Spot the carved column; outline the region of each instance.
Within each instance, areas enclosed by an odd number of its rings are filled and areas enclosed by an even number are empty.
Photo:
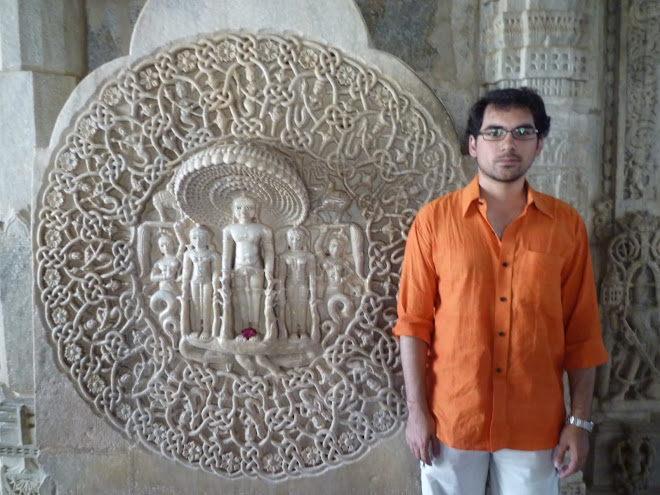
[[[659,354],[660,308],[660,202],[659,179],[660,149],[657,144],[660,127],[657,120],[660,91],[658,84],[660,60],[660,5],[654,1],[632,0],[628,2],[608,2],[607,45],[612,51],[621,53],[614,63],[608,59],[606,74],[607,85],[604,159],[603,178],[609,198],[597,204],[596,231],[606,250],[606,265],[600,288],[601,310],[605,337],[611,359],[600,371],[597,393],[602,427],[597,438],[593,476],[595,493],[606,493],[610,486],[622,493],[656,493],[658,484],[651,475],[655,467],[655,452],[660,444],[660,433],[655,419],[660,411],[660,358]]]
[[[10,494],[36,494],[42,483],[43,475],[36,463],[37,450],[34,444],[34,396],[31,269],[30,211],[34,158],[39,149],[46,147],[56,116],[83,70],[83,42],[82,2],[78,0],[0,0],[0,119],[0,222],[0,492]]]
[[[490,1],[483,0],[481,13],[482,35],[481,43],[482,87],[483,92],[496,88],[528,86],[536,89],[543,97],[552,120],[550,134],[545,140],[542,154],[538,157],[529,173],[529,179],[536,188],[571,203],[590,225],[590,201],[600,194],[600,160],[602,138],[600,134],[602,118],[598,111],[600,103],[599,55],[602,49],[600,41],[603,4],[594,1],[570,2],[565,0],[516,2],[509,0]],[[586,487],[580,472],[562,482],[562,495],[586,494]]]
[[[502,1],[483,1],[481,19],[483,36],[481,42],[483,80],[482,87],[486,91],[495,88],[528,86],[534,88],[543,96],[552,119],[550,135],[546,138],[543,152],[530,171],[530,177],[535,186],[543,191],[563,199],[574,205],[583,216],[588,217],[589,198],[598,192],[596,182],[591,180],[598,169],[600,144],[600,117],[591,110],[600,103],[598,96],[600,90],[598,77],[600,2],[587,1],[578,3],[559,0],[548,2],[516,2]]]

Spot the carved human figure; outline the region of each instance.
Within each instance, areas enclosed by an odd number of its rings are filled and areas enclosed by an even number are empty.
[[[348,243],[348,239],[344,233],[336,230],[328,234],[327,225],[321,225],[321,235],[317,238],[316,247],[317,255],[322,259],[321,266],[324,271],[324,276],[326,284],[325,294],[326,300],[337,294],[359,296],[361,293],[360,285],[356,283],[357,276],[354,269],[345,257],[345,253]],[[327,250],[322,249],[324,241],[328,235]]]
[[[283,304],[284,310],[283,332],[280,337],[292,336],[300,338],[307,337],[318,338],[318,317],[316,295],[316,257],[308,250],[309,237],[306,231],[299,227],[293,227],[287,231],[286,236],[289,250],[281,255],[279,278],[284,288],[285,300]]]
[[[189,232],[190,243],[184,255],[183,262],[182,287],[183,288],[181,322],[182,330],[184,334],[196,333],[201,339],[207,339],[217,334],[216,328],[218,321],[215,300],[220,271],[220,256],[210,243],[211,233],[205,226],[195,226]]]
[[[223,234],[222,277],[224,314],[221,338],[233,338],[234,332],[233,323],[241,333],[250,329],[262,334],[266,340],[273,337],[273,325],[264,319],[264,315],[269,315],[272,311],[272,307],[262,310],[263,291],[270,292],[273,288],[274,248],[272,230],[267,226],[257,222],[257,206],[256,201],[244,194],[235,198],[232,204],[233,215],[237,222],[224,227]],[[229,299],[230,292],[233,297]],[[226,289],[231,287],[231,292]]]
[[[332,223],[339,223],[348,210],[351,204],[351,198],[349,194],[342,190],[338,189],[333,180],[329,180],[322,197],[320,205],[313,210],[312,214],[316,216]]]
[[[660,352],[660,307],[657,300],[655,282],[652,275],[642,271],[632,289],[631,301],[624,324],[624,334],[628,350],[618,357],[619,362],[614,375],[618,378],[620,387],[619,391],[612,399],[617,400],[623,400],[627,392],[640,386],[645,380],[639,377],[640,369],[645,369],[644,373],[654,373],[658,371],[657,359]],[[660,386],[652,384],[643,390],[634,390],[639,394],[652,398],[660,398]]]
[[[655,448],[648,437],[643,437],[634,432],[624,430],[626,437],[620,440],[612,452],[612,464],[615,484],[625,493],[644,493],[646,490],[651,471],[655,458]]]
[[[159,291],[166,291],[175,295],[178,291],[175,282],[181,264],[175,253],[175,242],[172,236],[167,233],[161,233],[158,238],[158,246],[162,256],[154,264],[150,276],[151,281],[159,283]]]
[[[187,134],[192,133],[198,126],[195,119],[203,115],[199,112],[194,110],[199,107],[199,103],[190,97],[189,87],[181,81],[176,81],[174,90],[175,96],[173,96],[167,88],[164,92],[166,98],[172,103],[172,112],[177,121],[181,122],[183,128]],[[185,137],[185,135],[181,135],[178,137]],[[181,133],[175,132],[178,136]]]
[[[173,319],[174,310],[177,300],[178,290],[176,284],[176,279],[178,275],[181,264],[175,253],[175,242],[173,238],[170,234],[163,232],[158,238],[158,246],[162,256],[154,262],[150,276],[151,282],[158,282],[158,289],[150,298],[150,308],[158,314],[159,321],[169,329],[176,327],[176,323]]]

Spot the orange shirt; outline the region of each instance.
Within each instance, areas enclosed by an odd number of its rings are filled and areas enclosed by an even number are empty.
[[[430,407],[436,419],[438,439],[457,449],[494,451],[504,448],[520,450],[538,450],[555,448],[565,418],[562,371],[597,366],[609,359],[602,338],[593,271],[585,225],[578,213],[566,203],[528,188],[528,201],[523,213],[506,228],[500,241],[486,218],[486,201],[479,198],[479,185],[476,177],[466,188],[435,200],[420,210],[409,232],[401,276],[395,334],[413,336],[429,342],[429,362],[427,368]]]

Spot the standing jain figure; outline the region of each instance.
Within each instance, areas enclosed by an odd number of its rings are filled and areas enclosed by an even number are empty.
[[[158,290],[150,297],[150,306],[152,310],[158,313],[161,321],[172,314],[178,291],[175,283],[181,263],[175,254],[175,243],[173,237],[169,234],[163,231],[158,238],[158,246],[162,255],[153,265],[150,276],[151,282],[158,282]],[[161,302],[165,305],[159,310],[158,308]]]
[[[293,336],[299,338],[311,337],[314,341],[319,337],[318,330],[318,318],[316,292],[316,257],[307,250],[309,239],[307,232],[299,227],[293,227],[287,231],[286,236],[289,250],[281,255],[280,272],[279,277],[285,289],[284,293],[287,300],[281,305],[284,309],[283,327],[281,337]]]
[[[220,262],[219,255],[215,249],[210,243],[211,232],[205,226],[196,226],[189,231],[190,243],[184,255],[183,264],[182,286],[183,288],[181,325],[183,334],[197,333],[201,339],[208,339],[217,333],[213,327],[218,320],[214,305],[220,270]]]
[[[272,230],[268,226],[255,222],[257,215],[257,206],[255,200],[242,194],[234,199],[232,206],[233,215],[237,223],[230,224],[223,229],[222,278],[224,312],[222,324],[221,338],[226,339],[235,337],[234,327],[249,339],[253,334],[244,331],[262,333],[266,341],[273,337],[273,325],[268,321],[264,321],[264,313],[270,314],[272,310],[272,303],[262,312],[262,299],[264,295],[264,280],[266,284],[266,292],[271,293],[273,282],[274,250]],[[228,290],[233,278],[232,291]]]

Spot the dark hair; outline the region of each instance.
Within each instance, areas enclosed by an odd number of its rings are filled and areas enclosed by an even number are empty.
[[[466,133],[469,137],[471,135],[476,138],[482,126],[484,113],[487,106],[492,105],[500,109],[507,109],[513,107],[525,108],[530,110],[534,120],[534,124],[537,129],[540,136],[547,137],[550,127],[550,117],[546,114],[544,102],[540,95],[533,89],[525,87],[519,88],[509,88],[492,90],[487,93],[474,104],[470,110]]]

